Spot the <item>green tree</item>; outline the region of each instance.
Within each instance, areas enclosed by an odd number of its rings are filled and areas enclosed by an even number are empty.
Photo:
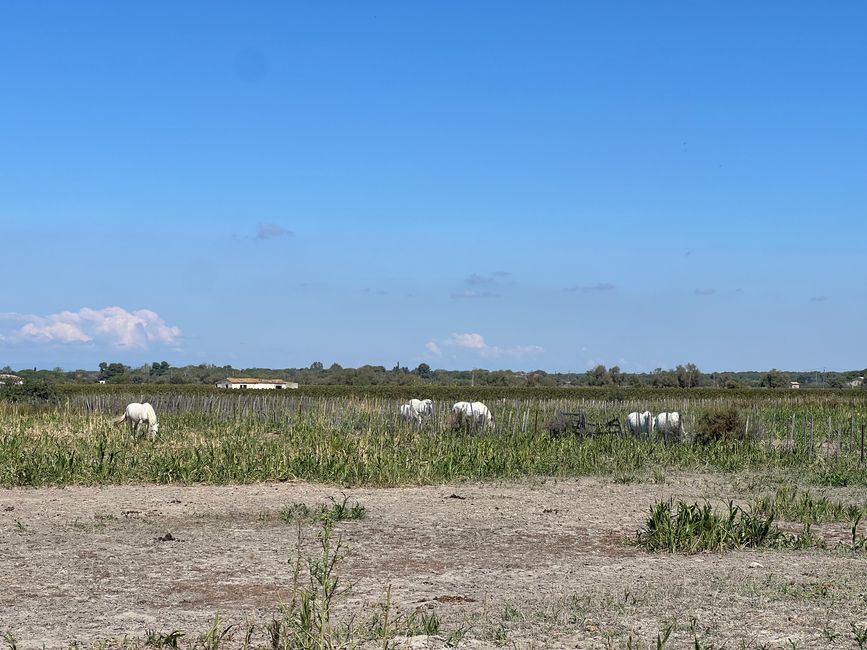
[[[131,369],[128,367],[121,363],[111,363],[101,362],[99,365],[100,372],[98,376],[98,379],[108,381],[119,380]]]
[[[691,388],[701,386],[704,382],[704,376],[694,363],[689,363],[685,366],[681,365],[676,366],[675,372],[677,379],[677,385],[682,388]]]
[[[675,372],[668,370],[664,370],[661,368],[657,368],[652,372],[651,385],[654,387],[660,387],[664,388],[669,387],[674,387],[678,386],[678,381]]]
[[[760,384],[762,387],[773,388],[781,388],[788,385],[788,379],[786,375],[780,371],[774,368],[769,371],[762,379]]]
[[[611,375],[603,364],[599,364],[594,368],[587,372],[587,383],[592,386],[603,386],[611,384]]]
[[[417,367],[413,372],[415,374],[419,377],[423,379],[429,379],[431,376],[431,369],[429,365],[425,363],[420,363]]]

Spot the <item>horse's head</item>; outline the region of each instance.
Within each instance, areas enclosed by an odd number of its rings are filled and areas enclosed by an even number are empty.
[[[158,433],[159,429],[159,425],[158,423],[154,423],[150,429],[151,433],[154,435]]]

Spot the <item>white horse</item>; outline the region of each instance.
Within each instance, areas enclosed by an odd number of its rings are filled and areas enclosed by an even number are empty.
[[[655,421],[655,426],[656,430],[663,434],[667,439],[669,435],[675,436],[675,439],[680,439],[686,435],[683,426],[682,420],[678,412],[662,412],[657,415]]]
[[[413,421],[420,425],[423,418],[433,414],[432,399],[419,400],[414,398],[399,407],[401,416],[407,421]]]
[[[481,402],[456,402],[452,408],[453,427],[460,428],[463,424],[490,426],[493,420],[493,416],[487,406]]]
[[[141,423],[147,423],[150,436],[154,439],[159,429],[159,425],[157,419],[154,409],[151,404],[147,403],[131,403],[126,406],[125,413],[119,418],[114,421],[118,424],[126,421],[131,432],[138,436],[138,428]]]
[[[654,426],[654,421],[652,415],[648,410],[643,412],[632,412],[628,414],[626,422],[628,432],[634,435],[645,433],[652,433]]]

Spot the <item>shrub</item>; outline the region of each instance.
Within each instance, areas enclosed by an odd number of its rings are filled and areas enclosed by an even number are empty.
[[[743,440],[746,435],[745,423],[738,409],[732,405],[707,411],[700,417],[696,428],[695,441],[702,444],[708,444],[719,441]]]
[[[56,385],[53,383],[45,381],[27,381],[22,384],[4,385],[0,386],[0,400],[19,403],[59,403],[61,394]]]

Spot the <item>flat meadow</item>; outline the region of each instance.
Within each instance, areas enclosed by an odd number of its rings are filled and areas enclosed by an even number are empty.
[[[867,505],[867,466],[863,460],[867,401],[859,391],[613,391],[476,389],[324,389],[318,392],[222,391],[181,387],[122,386],[67,390],[55,404],[0,403],[0,574],[0,631],[9,647],[395,648],[452,647],[722,648],[867,647],[864,576],[867,560],[861,520]],[[680,411],[686,436],[625,435],[627,413]],[[129,401],[151,401],[161,420],[157,438],[135,437],[114,421]],[[481,399],[495,414],[492,428],[453,431],[449,406],[458,399]],[[434,398],[434,414],[419,426],[400,419],[397,406],[415,396]],[[563,413],[584,413],[586,428],[551,432],[551,424]],[[720,414],[729,416],[723,429],[707,433]]]

